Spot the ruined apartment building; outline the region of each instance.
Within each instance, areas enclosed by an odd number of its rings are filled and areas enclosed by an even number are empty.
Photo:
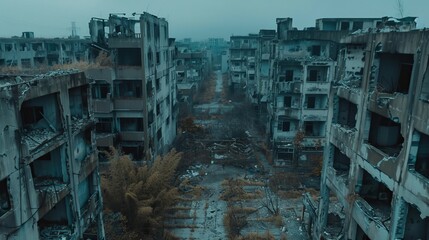
[[[23,32],[22,37],[0,38],[0,67],[8,67],[31,68],[49,65],[73,63],[79,61],[88,61],[88,47],[89,41],[84,39],[79,39],[78,37],[62,38],[35,38],[33,32]]]
[[[82,72],[72,72],[59,71],[24,79],[18,76],[0,76],[0,109],[1,115],[0,130],[0,240],[17,239],[104,239],[102,215],[102,203],[98,165],[98,159],[95,146],[94,121],[89,110],[90,102],[89,83]],[[86,230],[91,226],[91,231]]]
[[[246,93],[246,88],[248,84],[254,85],[255,79],[255,62],[256,50],[258,46],[258,34],[250,34],[247,36],[230,36],[229,59],[229,80],[228,84],[231,90],[235,93]]]
[[[89,24],[93,50],[108,53],[112,64],[87,71],[87,76],[94,81],[92,88],[93,92],[94,114],[97,120],[96,131],[98,149],[107,149],[111,146],[119,147],[124,153],[132,155],[134,160],[151,160],[168,149],[176,135],[177,112],[175,67],[173,59],[174,53],[174,39],[169,38],[168,29],[168,23],[165,19],[157,17],[148,13],[144,13],[133,17],[128,17],[112,14],[106,19],[93,18]]]
[[[277,165],[288,166],[291,160],[298,161],[301,165],[312,164],[312,160],[319,160],[323,154],[328,113],[328,98],[337,63],[337,57],[340,38],[353,32],[382,31],[407,31],[415,28],[416,24],[413,17],[399,19],[385,18],[324,18],[316,20],[316,27],[311,27],[300,31],[293,27],[291,18],[277,18],[277,36],[272,42],[271,64],[268,70],[272,79],[272,91],[268,90],[271,95],[266,96],[269,100],[268,108],[271,140]],[[304,138],[296,137],[298,133],[304,133]],[[264,66],[258,61],[257,65]],[[257,81],[262,82],[259,76]],[[303,153],[297,152],[298,148]],[[300,140],[294,143],[294,139]]]
[[[270,101],[268,105],[270,135],[273,146],[274,158],[278,166],[289,166],[298,162],[311,164],[322,156],[325,136],[325,130],[328,113],[328,97],[336,63],[338,43],[341,37],[346,35],[349,31],[321,31],[312,29],[304,30],[293,30],[291,18],[277,19],[277,40],[273,47],[273,54],[271,62],[272,90],[269,97]],[[303,138],[294,142],[299,134],[304,134]],[[303,151],[297,152],[298,144]]]
[[[325,150],[321,189],[321,196],[319,204],[307,201],[306,206],[310,216],[309,225],[314,239],[399,239],[429,239],[429,67],[429,30],[415,30],[408,32],[375,33],[351,35],[340,40],[342,45],[338,59],[338,70],[330,96],[326,146]]]

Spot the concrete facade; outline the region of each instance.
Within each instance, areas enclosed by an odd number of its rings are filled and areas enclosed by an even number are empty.
[[[429,32],[425,30],[418,31],[363,34],[346,36],[341,42],[343,46],[339,54],[337,74],[330,93],[327,129],[327,141],[325,148],[320,201],[316,210],[307,200],[306,206],[310,216],[309,223],[313,239],[340,239],[429,239],[429,227],[429,130],[428,126],[429,112],[428,94],[429,90],[428,64],[429,48]]]
[[[250,91],[246,89],[249,86],[255,86],[256,78],[256,51],[258,47],[258,34],[250,34],[247,36],[231,36],[230,40],[229,57],[229,80],[228,84],[231,90],[237,93],[241,93],[245,94]]]
[[[0,111],[2,115],[0,122],[1,131],[0,136],[0,239],[104,239],[102,215],[102,202],[94,128],[94,120],[90,110],[91,103],[89,81],[82,72],[70,72],[58,71],[23,79],[18,76],[0,76]],[[93,224],[97,230],[90,233],[85,231]]]
[[[22,37],[6,38],[0,38],[0,67],[10,67],[31,68],[46,65],[64,64],[73,63],[79,61],[88,61],[89,54],[88,49],[90,41],[84,39],[74,38],[63,38],[65,39],[55,38],[50,39],[44,38],[34,38],[34,34],[31,32],[24,32]]]
[[[336,64],[338,45],[340,38],[349,32],[346,31],[293,30],[291,18],[277,19],[278,28],[277,37],[272,47],[273,51],[270,65],[272,88],[268,106],[270,140],[273,147],[273,156],[277,166],[310,165],[322,157],[325,138],[326,123],[328,115],[328,98]]]
[[[90,30],[93,48],[108,52],[113,63],[109,66],[92,69],[86,72],[87,76],[94,81],[93,87],[94,113],[97,120],[97,146],[101,149],[106,149],[110,146],[120,147],[124,153],[133,155],[134,160],[152,160],[158,155],[168,150],[176,135],[176,129],[178,108],[176,98],[176,78],[175,65],[173,59],[175,53],[174,44],[174,39],[169,38],[168,29],[168,23],[165,19],[157,17],[148,13],[144,13],[135,17],[127,17],[111,14],[108,19],[93,18],[90,23]],[[108,28],[109,32],[105,33],[104,28]]]

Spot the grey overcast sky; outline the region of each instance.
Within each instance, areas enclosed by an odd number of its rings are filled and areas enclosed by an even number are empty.
[[[141,13],[145,11],[168,20],[170,28],[170,36],[179,39],[190,37],[195,40],[205,39],[211,37],[222,37],[227,39],[232,35],[245,35],[249,33],[256,33],[261,29],[276,29],[275,19],[279,17],[292,17],[294,26],[300,29],[315,25],[315,19],[329,17],[378,17],[387,16],[400,17],[397,0],[121,0],[0,0],[0,37],[20,36],[23,31],[34,31],[36,37],[66,37],[71,35],[71,22],[75,21],[79,36],[88,36],[88,23],[91,17],[107,18],[109,13],[125,13],[130,14],[134,12]],[[402,0],[403,8],[403,16],[417,16],[418,28],[429,27],[429,0]]]

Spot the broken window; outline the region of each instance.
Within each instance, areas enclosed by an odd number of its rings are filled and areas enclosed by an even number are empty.
[[[327,95],[323,94],[306,94],[305,99],[305,105],[307,109],[326,109],[327,105]]]
[[[317,75],[318,77],[318,73],[317,70],[310,70],[309,72],[309,76],[308,81],[316,81],[318,80]]]
[[[370,144],[376,147],[385,153],[391,156],[397,156],[401,150],[404,139],[401,135],[401,125],[389,119],[375,113],[371,113],[371,119],[369,135],[369,140],[368,140]]]
[[[8,52],[15,50],[14,49],[14,44],[5,44],[5,51]]]
[[[142,96],[142,81],[140,80],[115,80],[114,83],[114,93],[116,97],[123,98],[141,98]]]
[[[290,96],[284,96],[284,107],[286,108],[290,108],[292,104],[292,97]]]
[[[414,57],[410,54],[401,54],[379,53],[380,63],[377,84],[377,91],[385,93],[392,93],[397,92],[407,94],[409,90],[413,66]]]
[[[429,217],[427,217],[423,219],[419,216],[421,216],[421,212],[414,206],[410,204],[406,204],[408,205],[408,210],[405,227],[404,235],[404,239],[429,239]]]
[[[126,132],[127,131],[143,131],[143,119],[141,118],[119,118],[119,123],[120,131]]]
[[[140,48],[118,48],[117,51],[118,51],[117,55],[117,59],[118,65],[129,66],[141,66],[141,52]]]
[[[69,90],[69,94],[70,112],[72,117],[81,119],[84,118],[88,118],[89,114],[88,101],[88,88],[85,86],[81,86],[83,87],[79,87],[73,88]]]
[[[74,211],[72,209],[72,204],[68,204],[73,201],[72,200],[70,195],[68,195],[58,203],[42,218],[38,221],[38,225],[40,236],[40,238],[45,239],[71,239],[73,230],[71,227],[71,223],[73,223],[73,215]]]
[[[278,124],[278,130],[281,131],[286,132],[291,131],[290,128],[291,130],[291,125],[290,121],[283,119],[285,118],[279,117]]]
[[[157,140],[160,141],[162,137],[162,126],[161,128],[157,130]]]
[[[0,181],[0,217],[3,215],[11,209],[11,204],[10,199],[8,186],[7,179],[4,179]]]
[[[391,219],[391,209],[392,193],[384,184],[380,182],[376,179],[371,176],[366,170],[362,169],[363,173],[362,178],[358,184],[359,187],[357,188],[359,196],[362,198],[372,207],[373,213],[383,223],[385,227],[389,228]]]
[[[161,61],[160,53],[158,50],[156,53],[156,64],[159,65]]]
[[[355,31],[361,29],[363,29],[363,22],[361,21],[356,21],[352,23],[354,24],[353,25],[352,30]]]
[[[286,70],[285,73],[285,81],[293,81],[294,77],[294,71],[292,70]]]
[[[412,141],[410,152],[410,162],[411,170],[414,170],[423,176],[427,178],[429,178],[429,136],[420,132],[416,131],[414,131]]]
[[[347,32],[350,28],[350,23],[348,22],[341,22],[340,26],[340,30],[347,30]]]
[[[95,99],[106,99],[110,93],[110,84],[98,82],[96,82],[96,83],[92,85],[92,97]]]
[[[427,67],[424,75],[423,80],[421,94],[420,99],[424,101],[429,102],[429,67]],[[428,64],[429,66],[429,63]]]
[[[155,87],[156,91],[157,91],[161,90],[160,85],[160,78],[156,78],[155,81]]]
[[[307,108],[309,109],[313,109],[315,108],[316,98],[315,96],[307,96]]]
[[[350,168],[350,158],[349,158],[344,154],[335,146],[331,144],[331,147],[334,148],[333,163],[333,167],[336,171],[337,175],[339,175],[343,176],[347,178]]]
[[[357,105],[353,103],[342,98],[339,98],[339,102],[338,103],[339,107],[338,108],[337,123],[343,125],[343,126],[347,126],[351,128],[354,128],[356,124]]]
[[[37,189],[38,185],[42,187],[47,184],[52,184],[52,182],[46,182],[47,179],[55,179],[61,182],[65,182],[63,181],[68,177],[64,175],[67,171],[63,163],[65,163],[65,157],[62,153],[62,148],[60,147],[40,157],[33,161],[30,165],[31,172]]]
[[[287,149],[279,149],[277,155],[277,159],[288,160],[292,160],[293,158],[293,149],[289,149],[289,148]]]
[[[322,67],[310,66],[312,67],[308,67],[308,72],[307,81],[310,82],[325,82],[327,81],[328,67]]]
[[[319,45],[314,45],[313,47],[312,45],[311,54],[313,56],[320,56],[321,54],[321,46]]]
[[[345,218],[344,205],[333,195],[335,194],[330,194],[329,200],[328,213],[326,226],[324,230],[323,235],[325,235],[325,237],[321,237],[321,238],[326,239],[342,239],[342,235],[344,234],[344,226]]]
[[[96,132],[99,133],[111,133],[112,131],[112,125],[113,121],[112,118],[98,118],[98,122],[96,124]]]
[[[321,137],[325,134],[324,133],[325,122],[319,121],[306,121],[304,122],[305,134],[306,136]]]
[[[45,129],[49,132],[55,133],[62,128],[62,124],[61,119],[59,116],[59,109],[58,104],[57,93],[48,95],[32,99],[26,101],[22,104],[20,112],[23,125],[27,130],[36,131],[40,131],[40,129]],[[43,136],[31,136],[37,138],[42,137],[46,137],[47,133]],[[35,139],[32,139],[33,143]]]

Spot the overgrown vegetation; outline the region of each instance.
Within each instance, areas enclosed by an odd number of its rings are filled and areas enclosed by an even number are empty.
[[[178,191],[174,184],[176,169],[183,155],[173,149],[163,157],[158,157],[151,166],[146,165],[140,166],[136,166],[132,161],[128,155],[123,155],[113,147],[108,155],[110,166],[108,172],[101,180],[104,200],[106,211],[117,212],[124,216],[123,222],[126,226],[127,230],[132,233],[140,239],[149,239],[162,237],[164,216],[166,210],[174,205],[177,199]],[[114,231],[106,233],[108,239],[118,239],[122,236],[117,236]]]

